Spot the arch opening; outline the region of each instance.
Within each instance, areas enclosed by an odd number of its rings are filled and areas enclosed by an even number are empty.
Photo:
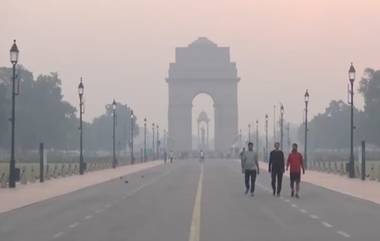
[[[215,134],[215,114],[214,105],[215,103],[211,95],[206,93],[199,93],[193,97],[192,102],[192,151],[198,151],[202,150],[206,151],[210,151],[215,149]]]

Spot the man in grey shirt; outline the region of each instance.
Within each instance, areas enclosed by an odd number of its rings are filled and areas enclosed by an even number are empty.
[[[251,196],[254,196],[255,186],[256,175],[258,175],[260,170],[259,171],[259,166],[257,152],[256,154],[253,150],[253,143],[249,141],[248,146],[248,151],[244,152],[242,160],[242,166],[245,177],[245,185],[246,189],[245,194],[248,194],[249,189],[251,193]]]

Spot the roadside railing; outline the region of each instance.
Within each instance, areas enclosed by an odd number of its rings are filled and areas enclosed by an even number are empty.
[[[347,161],[319,161],[313,160],[315,161],[309,161],[309,163],[308,167],[310,170],[328,173],[344,176],[344,175],[348,175],[347,165]],[[365,170],[366,176],[365,174],[366,179],[373,181],[377,181],[376,180],[380,182],[380,161],[366,161],[366,166]],[[355,162],[355,177],[360,178],[362,173],[361,172],[361,165],[359,162]]]
[[[79,163],[68,162],[60,162],[58,163],[49,163],[44,166],[43,171],[44,181],[55,179],[62,178],[75,175],[79,175]],[[29,183],[34,183],[40,181],[40,167],[39,163],[35,162],[29,163],[17,163],[16,167],[20,169],[20,176],[17,182],[19,184],[25,185]],[[112,168],[112,160],[102,161],[98,160],[94,161],[86,161],[86,172],[90,172]],[[9,179],[9,164],[3,161],[0,165],[0,188],[7,188]],[[123,166],[131,164],[130,158],[119,158],[118,161],[118,166]],[[136,164],[141,162],[141,161],[138,155],[136,155],[135,162]]]

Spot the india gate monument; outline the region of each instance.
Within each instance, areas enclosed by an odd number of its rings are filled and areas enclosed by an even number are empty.
[[[215,120],[214,125],[215,151],[221,153],[225,153],[229,151],[237,139],[238,133],[238,102],[237,97],[238,93],[237,86],[240,79],[237,74],[236,64],[230,60],[230,54],[229,47],[220,47],[215,43],[202,36],[190,44],[186,47],[177,47],[175,51],[175,63],[170,63],[167,80],[169,93],[168,120],[168,149],[177,152],[186,152],[192,150],[192,103],[194,98],[200,94],[207,94],[212,98],[214,106],[214,116]]]

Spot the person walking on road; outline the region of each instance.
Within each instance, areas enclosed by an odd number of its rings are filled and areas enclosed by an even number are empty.
[[[295,198],[299,198],[300,185],[301,177],[301,168],[304,175],[305,171],[303,163],[303,157],[298,151],[298,146],[295,142],[292,146],[292,152],[289,154],[287,162],[286,170],[288,170],[290,166],[290,178],[291,196],[293,197],[295,193]],[[296,190],[294,190],[294,182],[296,185]]]
[[[200,162],[204,162],[205,156],[204,152],[203,151],[202,149],[200,152]]]
[[[280,145],[280,143],[276,142],[274,146],[275,148],[270,154],[268,170],[271,175],[271,183],[273,191],[273,196],[278,195],[276,196],[280,196],[282,185],[282,180],[283,174],[285,170],[285,166],[284,153],[279,149]],[[276,186],[276,181],[277,183],[277,189]]]
[[[169,155],[170,163],[173,163],[174,155],[173,151],[170,151]]]
[[[249,141],[248,146],[248,151],[245,152],[243,158],[243,165],[242,165],[245,177],[245,185],[246,189],[245,194],[249,194],[248,193],[250,189],[251,196],[254,196],[255,187],[256,175],[258,175],[260,170],[259,171],[259,166],[257,152],[256,154],[253,150],[253,143]]]

